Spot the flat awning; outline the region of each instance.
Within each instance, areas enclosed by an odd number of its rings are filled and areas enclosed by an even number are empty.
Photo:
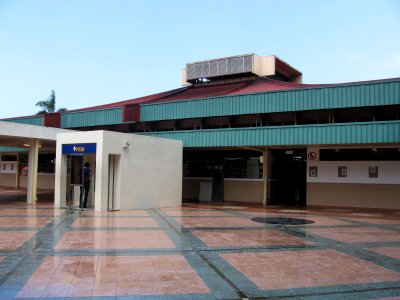
[[[39,151],[52,151],[56,152],[56,141],[58,133],[62,133],[71,132],[71,130],[60,129],[40,126],[0,121],[0,147],[12,147],[21,148],[23,147],[29,149],[29,153],[28,166],[29,170],[28,175],[27,200],[28,203],[36,203],[37,199],[37,175],[38,155]],[[16,174],[16,182],[19,182],[19,171]],[[19,183],[15,185],[19,188]]]
[[[0,147],[25,147],[30,144],[33,139],[39,140],[42,148],[53,148],[55,151],[56,141],[56,137],[58,133],[62,133],[71,132],[71,130],[47,127],[32,125],[9,122],[0,121]]]

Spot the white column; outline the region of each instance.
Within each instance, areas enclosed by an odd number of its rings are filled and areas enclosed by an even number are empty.
[[[16,170],[15,187],[16,188],[18,189],[20,186],[20,168],[19,170],[20,156],[18,152],[17,156],[17,160],[15,170]]]
[[[32,204],[36,204],[37,200],[37,179],[38,163],[39,141],[38,139],[33,139],[30,146],[29,150],[28,167],[28,178],[27,199],[27,203]]]
[[[263,153],[263,204],[265,207],[268,203],[268,181],[269,171],[268,173],[269,168],[268,151],[269,150],[265,150]]]
[[[55,208],[59,208],[67,206],[67,193],[70,192],[69,185],[67,188],[67,155],[63,155],[61,151],[61,147],[57,141],[56,163],[55,176],[55,185],[54,204]]]

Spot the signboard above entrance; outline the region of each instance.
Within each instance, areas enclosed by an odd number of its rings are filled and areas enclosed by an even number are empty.
[[[87,144],[63,144],[62,147],[62,154],[91,154],[96,153],[96,143],[89,143]]]

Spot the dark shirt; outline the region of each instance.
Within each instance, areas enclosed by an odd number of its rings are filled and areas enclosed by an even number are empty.
[[[90,181],[91,171],[89,167],[84,167],[84,186],[87,187],[90,185]]]

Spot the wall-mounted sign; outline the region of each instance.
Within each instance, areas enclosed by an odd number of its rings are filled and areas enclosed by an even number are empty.
[[[338,177],[347,177],[347,166],[338,166]]]
[[[309,177],[317,177],[318,175],[318,167],[316,166],[310,166],[309,169]]]
[[[0,161],[0,173],[16,173],[16,169],[17,163],[16,161]]]
[[[314,152],[309,152],[308,155],[308,159],[311,160],[315,160],[317,156],[318,155]]]
[[[96,153],[96,143],[89,143],[87,144],[63,144],[62,147],[62,154],[91,154]]]
[[[378,178],[378,166],[369,166],[369,178]]]

